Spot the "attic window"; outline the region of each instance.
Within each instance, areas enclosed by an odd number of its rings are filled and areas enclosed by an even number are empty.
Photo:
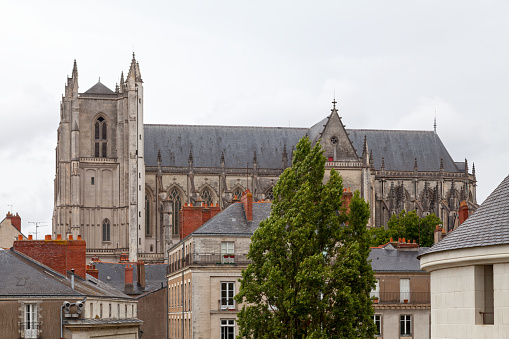
[[[331,137],[330,142],[334,145],[336,145],[338,142],[338,138],[336,136],[332,136],[334,137]]]

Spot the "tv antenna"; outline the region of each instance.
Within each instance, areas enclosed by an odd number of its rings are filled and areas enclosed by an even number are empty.
[[[8,204],[7,206],[11,207],[10,208],[9,213],[13,214],[13,204]]]
[[[35,230],[36,228],[35,235],[35,240],[37,240],[37,235],[38,231],[37,230],[38,228],[48,226],[41,224],[44,222],[27,222],[30,224],[35,224]]]

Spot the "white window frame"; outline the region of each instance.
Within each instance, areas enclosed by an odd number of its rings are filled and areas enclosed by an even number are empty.
[[[228,264],[233,263],[235,262],[234,253],[235,242],[233,241],[222,241],[221,244],[221,262],[224,264]],[[226,258],[224,257],[227,256]]]
[[[401,280],[400,278],[400,303],[404,303],[406,299],[409,304],[410,300],[410,279],[406,278],[402,278]]]
[[[227,281],[220,283],[221,289],[220,291],[221,295],[220,304],[221,310],[234,310],[235,308],[235,300],[233,299],[235,295],[235,282]],[[223,297],[223,293],[225,293],[226,297]],[[223,302],[226,301],[226,303]]]
[[[382,315],[380,314],[374,314],[373,316],[373,320],[378,331],[379,332],[374,335],[378,336],[381,336],[382,334]]]
[[[412,315],[404,314],[406,315],[400,315],[400,335],[405,336],[411,336],[412,334]]]
[[[24,305],[24,338],[38,338],[38,311],[37,304],[33,303],[28,303]]]
[[[233,319],[221,319],[221,333],[220,338],[223,339],[234,339],[235,337],[235,320]]]

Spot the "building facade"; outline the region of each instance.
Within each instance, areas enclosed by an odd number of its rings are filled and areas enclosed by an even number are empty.
[[[509,254],[509,215],[507,211],[509,204],[509,175],[502,182],[467,220],[421,256],[421,268],[429,272],[431,276],[431,338],[474,338],[478,339],[489,338],[507,338],[509,331]]]
[[[327,158],[326,177],[332,168],[339,171],[346,187],[359,191],[372,208],[369,226],[385,226],[390,216],[404,210],[415,210],[421,216],[433,213],[440,217],[446,230],[456,228],[459,203],[464,200],[472,211],[477,207],[475,167],[469,170],[467,161],[456,162],[451,157],[435,131],[413,131],[346,129],[334,102],[330,115],[308,128],[162,125],[143,125],[143,85],[139,65],[133,57],[127,79],[122,76],[114,92],[99,82],[83,94],[78,91],[78,73],[76,64],[67,83],[61,106],[61,117],[58,133],[53,234],[81,234],[88,243],[88,256],[97,255],[118,260],[120,253],[128,250],[130,260],[163,261],[167,251],[180,237],[179,211],[184,204],[195,204],[199,201],[224,209],[247,188],[251,191],[255,201],[272,199],[274,186],[283,170],[291,165],[294,147],[302,137],[308,136],[313,143],[320,143]]]
[[[430,339],[430,314],[431,310],[430,299],[430,277],[428,273],[420,269],[418,256],[430,248],[419,248],[417,243],[406,243],[401,238],[397,241],[392,241],[387,244],[371,249],[369,258],[377,281],[376,287],[371,293],[374,303],[375,314],[374,319],[378,333],[377,338],[399,338]]]

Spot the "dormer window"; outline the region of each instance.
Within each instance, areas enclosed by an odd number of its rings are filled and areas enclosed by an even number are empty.
[[[106,121],[102,116],[96,119],[94,126],[94,157],[107,157],[107,125]]]

